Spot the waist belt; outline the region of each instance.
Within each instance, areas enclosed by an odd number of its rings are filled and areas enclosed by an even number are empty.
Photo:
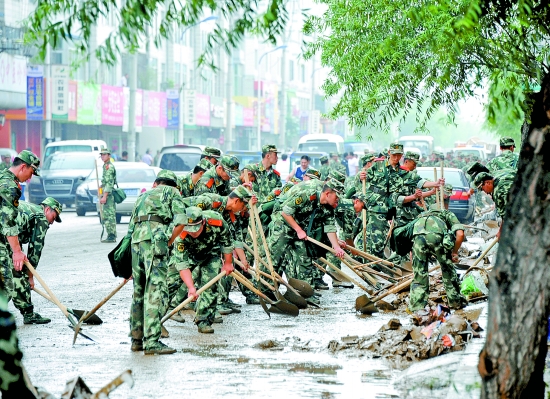
[[[156,215],[146,215],[144,216],[135,217],[134,219],[134,223],[137,223],[147,221],[157,222],[163,224],[167,224],[162,218]]]
[[[388,194],[386,190],[378,187],[371,187],[370,190],[371,191],[378,194],[384,195],[386,196]]]

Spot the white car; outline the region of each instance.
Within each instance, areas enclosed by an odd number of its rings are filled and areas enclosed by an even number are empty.
[[[118,187],[125,191],[127,198],[121,203],[116,205],[116,222],[119,224],[122,216],[130,216],[132,212],[138,196],[151,188],[156,178],[157,173],[161,170],[161,168],[149,166],[142,162],[114,162],[117,176]],[[82,184],[77,189],[76,210],[78,216],[84,216],[87,211],[99,211],[96,174],[95,169]],[[98,169],[100,182],[101,181],[102,169]]]

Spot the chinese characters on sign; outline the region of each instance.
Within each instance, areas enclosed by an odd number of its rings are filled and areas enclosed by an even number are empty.
[[[27,120],[37,120],[39,121],[44,120],[44,89],[43,66],[28,66],[27,71],[27,107],[26,112],[27,116]]]
[[[52,65],[51,70],[52,75],[50,80],[51,96],[51,114],[53,120],[68,120],[69,104],[69,67],[62,65]]]

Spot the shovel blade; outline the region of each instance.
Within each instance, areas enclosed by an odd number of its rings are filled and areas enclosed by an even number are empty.
[[[370,299],[367,295],[362,295],[358,297],[357,296],[355,303],[355,307],[356,311],[361,311],[359,310],[367,306],[372,303]]]
[[[313,296],[314,292],[314,290],[310,284],[302,280],[300,280],[292,278],[288,278],[288,284],[292,287],[299,292],[302,297],[307,298]]]
[[[293,317],[297,317],[299,314],[299,310],[297,306],[293,304],[289,303],[285,301],[276,301],[271,304],[271,308],[268,310],[272,313],[285,314]]]
[[[270,318],[271,318],[270,314],[269,309],[266,304],[263,298],[259,297],[259,301],[264,311],[268,316]]]
[[[292,290],[287,290],[283,297],[285,300],[296,305],[299,309],[303,309],[307,308],[308,303],[307,302],[304,298],[299,295],[295,294]]]
[[[363,314],[371,314],[379,312],[378,308],[372,303],[360,308],[359,311],[359,312]]]
[[[98,325],[102,324],[103,322],[104,321],[95,314],[91,315],[88,319],[84,321],[85,324]],[[79,320],[80,320],[86,311],[77,309],[73,309],[67,308],[67,311],[73,315]]]

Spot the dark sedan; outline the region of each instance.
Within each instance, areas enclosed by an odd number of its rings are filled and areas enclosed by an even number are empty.
[[[473,222],[475,214],[475,198],[468,193],[470,189],[468,180],[465,174],[461,169],[453,168],[444,168],[444,177],[447,184],[451,184],[453,187],[453,194],[450,199],[449,210],[453,212],[462,223],[469,224]],[[419,175],[423,178],[428,179],[433,181],[434,177],[434,167],[418,167],[416,170]],[[440,170],[437,168],[438,177],[440,177]]]

